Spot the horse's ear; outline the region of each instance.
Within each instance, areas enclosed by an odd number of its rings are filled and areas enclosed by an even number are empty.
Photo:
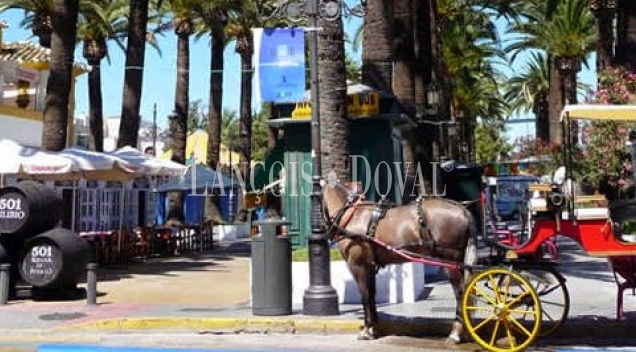
[[[324,188],[326,184],[326,181],[323,179],[322,179],[319,181],[320,183],[321,188]]]

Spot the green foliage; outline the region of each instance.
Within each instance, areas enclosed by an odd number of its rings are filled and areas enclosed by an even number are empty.
[[[309,261],[309,254],[307,246],[306,248],[302,248],[292,251],[292,261],[297,262],[305,262]],[[339,249],[335,248],[336,249],[330,249],[330,260],[333,261],[339,261],[343,260],[342,256]]]
[[[189,108],[188,125],[188,134],[192,133],[198,130],[202,130],[207,131],[208,119],[208,112],[203,110],[202,100],[198,100],[196,101],[190,102]]]
[[[503,128],[498,124],[480,123],[477,127],[475,132],[476,134],[476,155],[478,163],[484,163],[496,161],[499,156],[507,154],[511,151],[512,147],[507,141],[507,140],[503,134]]]
[[[265,160],[268,143],[268,132],[269,128],[266,122],[270,119],[271,113],[270,104],[263,104],[263,106],[258,114],[253,115],[252,134],[252,160],[259,161],[263,161]]]

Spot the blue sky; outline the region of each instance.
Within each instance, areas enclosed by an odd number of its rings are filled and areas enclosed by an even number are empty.
[[[173,109],[174,103],[176,72],[176,38],[172,31],[158,38],[162,53],[161,57],[156,50],[149,46],[146,51],[146,58],[141,110],[142,117],[146,120],[152,120],[153,105],[157,103],[157,120],[160,127],[166,127],[166,117]],[[110,63],[104,60],[102,68],[102,88],[104,104],[104,117],[119,116],[121,112],[122,91],[124,75],[125,54],[117,45],[109,44]],[[190,101],[202,100],[204,106],[207,107],[209,88],[210,43],[208,35],[197,41],[192,39],[191,46]],[[238,110],[240,93],[240,60],[234,49],[234,43],[230,43],[225,50],[225,62],[223,108]],[[37,41],[30,32],[22,29],[18,25],[23,17],[23,11],[9,10],[0,17],[11,26],[4,30],[3,41],[7,42],[27,40]],[[83,75],[77,80],[76,101],[76,113],[87,113],[88,109],[87,75]],[[522,124],[509,124],[507,134],[512,142],[516,137],[528,134],[534,135],[534,126],[531,122]],[[578,78],[587,84],[594,84],[596,77],[594,70],[594,54],[589,61],[591,70],[584,67]],[[362,22],[360,18],[353,17],[344,20],[345,30],[351,38]],[[512,67],[504,70],[507,75],[523,67],[523,55],[519,58]],[[85,62],[82,56],[82,46],[78,45],[75,55],[76,61]],[[498,29],[503,30],[503,21],[497,21]],[[355,0],[350,0],[346,3],[354,4]],[[502,40],[508,39],[503,35]],[[359,57],[359,53],[353,56]]]

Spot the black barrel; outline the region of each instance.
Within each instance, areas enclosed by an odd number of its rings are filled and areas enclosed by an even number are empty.
[[[63,208],[61,198],[56,194],[54,190],[34,181],[23,181],[14,186],[10,186],[0,189],[0,233],[11,234],[26,238],[31,237],[55,227],[60,220]]]
[[[84,274],[89,254],[89,246],[87,242],[70,230],[61,228],[56,228],[29,239],[25,244],[19,266],[21,278],[33,287],[50,289],[75,287]]]

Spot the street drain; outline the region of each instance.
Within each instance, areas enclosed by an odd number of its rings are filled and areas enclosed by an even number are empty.
[[[72,312],[74,313],[56,313],[43,315],[38,318],[45,321],[61,321],[77,319],[79,318],[86,317],[86,314],[81,313],[77,312]]]

